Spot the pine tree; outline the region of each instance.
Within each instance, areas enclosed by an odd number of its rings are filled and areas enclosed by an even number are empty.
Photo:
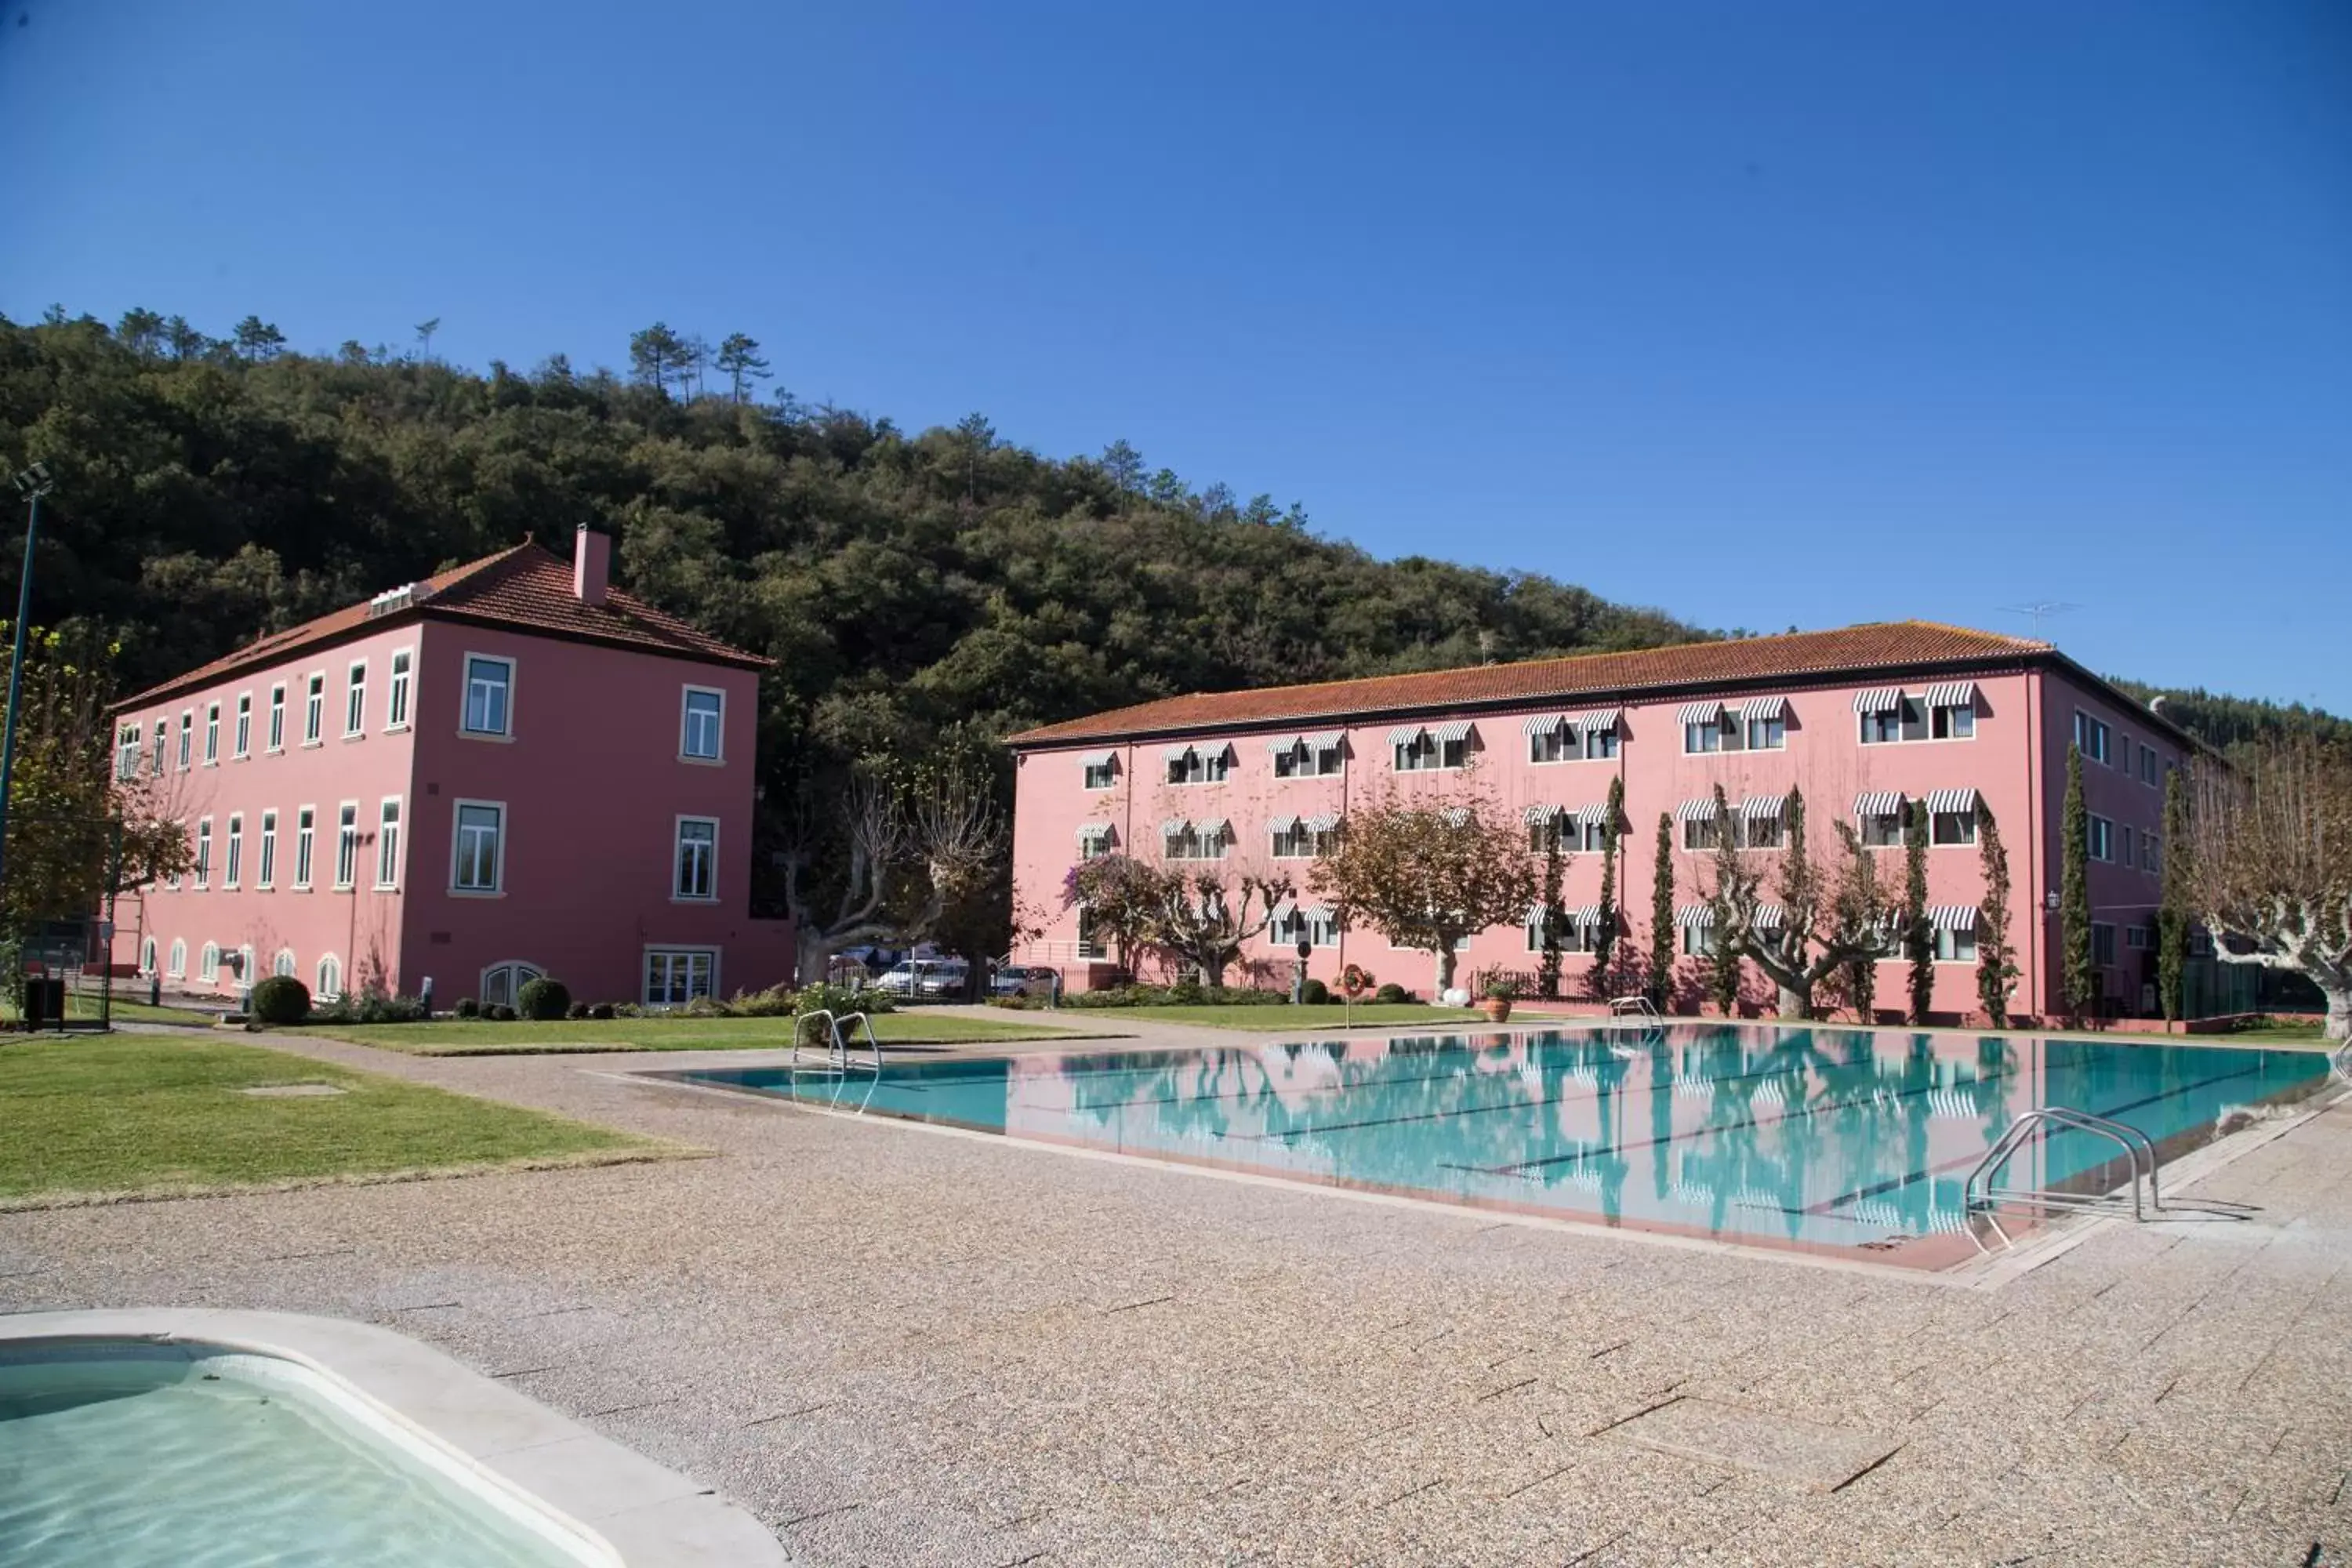
[[[684,391],[683,374],[687,350],[686,341],[664,323],[659,321],[632,335],[629,344],[632,374],[638,381],[666,395],[671,379],[678,378]]]
[[[1722,1016],[1727,1017],[1734,1016],[1742,985],[1742,961],[1739,952],[1724,946],[1717,946],[1711,952],[1706,964],[1706,981],[1709,996]]]
[[[1654,1006],[1664,1013],[1673,998],[1676,938],[1675,906],[1673,846],[1674,823],[1670,815],[1662,811],[1658,818],[1654,870],[1649,959],[1646,991]]]
[[[2079,1022],[2095,1011],[2100,994],[2100,977],[2094,958],[2088,874],[2088,816],[2084,790],[2083,761],[2079,746],[2070,745],[2063,808],[2061,902],[2063,1003],[2069,1021]]]
[[[2011,944],[2011,872],[1997,823],[1989,805],[1980,799],[1978,807],[1978,826],[1983,889],[1977,924],[1979,1000],[1993,1028],[2008,1027],[2008,1000],[2018,971]]]
[[[1903,943],[1908,963],[1909,1019],[1916,1026],[1927,1024],[1934,989],[1935,933],[1927,910],[1927,858],[1929,837],[1929,820],[1926,802],[1915,800],[1909,804],[1905,830],[1906,868]]]
[[[2161,845],[2161,889],[2158,936],[2158,990],[2163,1017],[2176,1021],[2184,1016],[2185,984],[2190,922],[2189,888],[2189,867],[2188,807],[2183,770],[2175,768],[2167,774]]]
[[[236,352],[250,363],[275,357],[283,348],[286,341],[283,334],[274,324],[263,322],[257,315],[248,315],[234,328],[232,342]]]
[[[1603,858],[1591,972],[1593,994],[1599,999],[1606,999],[1608,978],[1618,954],[1620,914],[1617,906],[1617,866],[1622,837],[1626,825],[1623,816],[1623,784],[1622,776],[1612,777],[1608,796],[1602,836]]]
[[[736,332],[726,337],[719,347],[714,363],[719,370],[730,377],[731,401],[740,405],[745,401],[748,383],[771,376],[768,360],[760,356],[760,342],[743,333]]]

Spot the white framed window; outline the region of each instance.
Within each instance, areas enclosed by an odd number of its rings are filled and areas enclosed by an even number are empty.
[[[2116,928],[2112,923],[2094,922],[2091,929],[2093,963],[2101,967],[2114,966],[2116,962]]]
[[[119,724],[115,768],[115,776],[119,781],[129,782],[137,776],[142,752],[141,726],[135,723]]]
[[[233,757],[242,760],[250,756],[253,698],[250,691],[240,693],[236,700],[236,717],[233,739]]]
[[[1082,759],[1082,788],[1088,791],[1108,790],[1116,785],[1116,754],[1111,752]]]
[[[299,890],[308,890],[311,888],[315,837],[316,809],[310,805],[303,805],[298,809],[293,888]]]
[[[219,976],[221,951],[216,943],[207,941],[200,951],[198,978],[205,983],[216,984]]]
[[[1614,721],[1605,725],[1587,726],[1580,731],[1585,760],[1611,760],[1619,756],[1620,732]]]
[[[1934,931],[1934,960],[1940,963],[1974,963],[1978,958],[1976,935],[1973,930],[1938,929]]]
[[[241,813],[234,813],[228,816],[224,871],[224,889],[234,889],[239,886],[241,873],[244,819]]]
[[[1177,822],[1162,825],[1162,858],[1169,860],[1206,860],[1225,858],[1227,845],[1227,825],[1222,822]]]
[[[233,957],[234,966],[233,978],[249,985],[256,977],[254,948],[249,944],[244,944]]]
[[[1745,721],[1745,746],[1749,751],[1786,749],[1787,721],[1785,711],[1749,717]]]
[[[1271,763],[1273,774],[1278,778],[1329,776],[1339,774],[1344,764],[1343,748],[1339,736],[1301,736],[1272,752]]]
[[[479,977],[478,1000],[483,1006],[515,1005],[520,988],[530,981],[545,977],[544,967],[528,961],[502,961],[484,968]]]
[[[2152,874],[2160,872],[2161,865],[2159,840],[2156,835],[2143,831],[2140,837],[2140,870]]]
[[[257,849],[257,885],[260,889],[268,890],[274,887],[278,815],[275,809],[266,809],[261,814]]]
[[[1975,705],[1973,700],[1965,703],[1940,704],[1932,708],[1930,717],[1930,731],[1932,738],[1941,740],[1971,739],[1974,734]],[[1969,936],[1969,945],[1973,946],[1973,933],[1962,933]]]
[[[195,886],[200,889],[209,887],[213,836],[213,817],[205,816],[199,819],[197,835],[194,870]]]
[[[187,945],[184,939],[175,938],[171,945],[169,965],[166,974],[172,978],[185,978],[187,960]]]
[[[1291,818],[1278,823],[1270,828],[1271,853],[1275,858],[1297,859],[1310,858],[1335,851],[1338,842],[1337,826],[1318,826],[1317,818]]]
[[[724,693],[717,689],[688,686],[683,689],[681,720],[680,755],[682,759],[717,763],[722,760]]]
[[[1096,911],[1082,905],[1076,911],[1076,946],[1078,958],[1101,959],[1108,956],[1108,946],[1098,928],[1099,921]]]
[[[2142,783],[2150,787],[2161,787],[2161,759],[2153,748],[2143,745],[2140,754],[2140,775]]]
[[[2085,760],[2106,763],[2110,761],[2110,730],[2108,724],[2077,709],[2074,714],[2074,742]]]
[[[1766,815],[1750,815],[1743,812],[1736,818],[1739,847],[1753,849],[1778,849],[1786,847],[1785,817],[1781,810]]]
[[[1467,767],[1472,728],[1459,723],[1431,728],[1416,727],[1392,731],[1390,737],[1394,772],[1455,771]]]
[[[398,795],[381,800],[375,877],[375,888],[386,889],[397,888],[399,882],[402,815],[403,801]]]
[[[1110,852],[1116,839],[1115,829],[1109,824],[1091,824],[1082,827],[1077,834],[1078,855],[1081,860],[1095,858]]]
[[[148,936],[142,940],[140,960],[140,973],[152,976],[156,972],[158,957],[158,942],[153,936]]]
[[[1684,733],[1684,752],[1692,755],[1712,753],[1740,749],[1744,738],[1738,717],[1725,709],[1720,703],[1698,703],[1685,706],[1677,715]]]
[[[1223,783],[1228,777],[1231,752],[1230,746],[1220,744],[1213,746],[1187,746],[1171,749],[1167,756],[1166,782],[1172,785],[1192,785]]]
[[[2150,951],[2156,944],[2156,931],[2152,925],[2136,923],[2124,928],[2124,939],[2126,949],[2133,951]]]
[[[409,711],[413,681],[414,649],[403,648],[394,651],[390,657],[385,729],[389,731],[404,730],[409,726]]]
[[[1974,846],[1978,839],[1978,812],[1971,807],[1964,810],[1938,810],[1932,813],[1930,820],[1930,843],[1938,847]]]
[[[1900,794],[1888,793],[1864,795],[1857,800],[1855,808],[1861,841],[1867,847],[1890,847],[1903,845],[1908,807],[1906,798]]]
[[[1724,836],[1721,825],[1729,819],[1717,816],[1685,817],[1682,822],[1682,847],[1686,851],[1714,850],[1721,844]]]
[[[160,777],[166,770],[168,757],[170,723],[168,714],[157,714],[152,728],[151,773]]]
[[[345,802],[340,804],[333,887],[338,889],[349,889],[354,886],[356,876],[359,832],[357,825],[358,802]]]
[[[719,952],[711,948],[649,947],[646,951],[646,976],[643,1002],[646,1006],[670,1007],[715,994]]]
[[[321,744],[323,729],[323,710],[326,677],[323,671],[310,673],[306,679],[306,702],[304,721],[304,745]]]
[[[2109,862],[2114,859],[2114,826],[2110,819],[2095,815],[2088,815],[2087,819],[2087,857],[2092,860]]]
[[[1292,906],[1269,925],[1268,934],[1270,944],[1278,948],[1294,949],[1302,939],[1315,948],[1336,948],[1339,942],[1339,923],[1328,909]]]
[[[347,670],[345,738],[354,737],[363,733],[368,671],[366,660],[355,660],[349,665]]]
[[[295,953],[290,948],[280,948],[273,958],[272,973],[279,977],[292,978],[297,973],[298,964]]]
[[[207,765],[215,765],[219,757],[221,704],[215,700],[206,706],[203,761]]]
[[[1562,911],[1557,919],[1558,948],[1565,954],[1585,953],[1592,951],[1598,930],[1598,923],[1587,921],[1574,911]],[[1542,910],[1532,911],[1524,925],[1527,952],[1539,953],[1545,949],[1545,924]]]
[[[462,732],[468,735],[506,737],[511,734],[511,706],[515,670],[513,659],[469,653],[463,661],[464,683]]]
[[[278,682],[271,687],[267,734],[267,751],[271,753],[282,752],[284,744],[286,697],[287,689],[284,682]]]
[[[342,968],[339,959],[331,952],[320,957],[314,971],[314,994],[319,1000],[332,1001],[341,998],[342,988]]]
[[[454,891],[490,895],[503,890],[503,857],[506,808],[503,803],[467,800],[454,802],[451,888]]]
[[[178,735],[177,765],[179,770],[184,772],[190,768],[192,760],[191,756],[194,717],[193,710],[184,710],[180,717]]]
[[[2120,828],[2121,842],[2119,862],[2126,868],[2136,868],[2138,863],[2138,856],[2136,829],[2132,825],[2125,824]]]
[[[1528,732],[1528,760],[1531,764],[1546,764],[1577,760],[1580,754],[1576,731],[1569,720],[1563,717],[1549,723],[1548,727]]]
[[[716,849],[719,824],[715,818],[681,816],[677,819],[673,898],[679,900],[711,901],[716,900]]]

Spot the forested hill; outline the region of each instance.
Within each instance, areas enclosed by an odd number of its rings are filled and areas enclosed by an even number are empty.
[[[125,689],[174,675],[256,636],[536,534],[563,549],[582,521],[616,535],[616,577],[646,598],[781,662],[767,704],[762,763],[780,784],[793,768],[968,734],[977,738],[1175,692],[1645,646],[1703,635],[1657,612],[1622,608],[1552,580],[1412,559],[1387,563],[1312,532],[1302,511],[1148,471],[1123,442],[1096,458],[1053,459],[998,439],[982,418],[912,436],[885,421],[773,395],[756,403],[757,345],[735,339],[734,374],[709,381],[688,340],[640,338],[630,380],[551,361],[522,375],[494,363],[488,374],[349,344],[334,358],[289,354],[258,321],[223,342],[144,311],[109,325],[52,314],[39,324],[0,322],[0,458],[46,460],[55,475],[37,575],[36,620],[92,619],[121,635]]]

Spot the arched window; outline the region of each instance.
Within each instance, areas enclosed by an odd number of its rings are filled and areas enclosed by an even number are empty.
[[[316,967],[314,993],[319,999],[331,1001],[339,998],[341,992],[341,966],[336,956],[330,952],[320,959]]]
[[[238,952],[238,963],[235,976],[239,982],[250,985],[257,977],[255,963],[255,952],[251,945],[247,944],[241,947]]]
[[[201,950],[198,979],[209,984],[217,984],[220,963],[220,951],[216,943],[207,942]]]
[[[282,947],[275,956],[273,966],[274,974],[280,977],[293,977],[297,971],[296,956],[291,949]]]
[[[485,1006],[499,1005],[514,1005],[520,987],[529,981],[544,977],[545,971],[543,967],[527,961],[503,961],[482,971],[478,1001]]]
[[[175,939],[170,947],[170,963],[168,973],[172,978],[184,978],[186,972],[186,944],[184,939]]]
[[[158,944],[155,937],[150,936],[142,940],[138,971],[143,975],[153,975],[157,970]]]

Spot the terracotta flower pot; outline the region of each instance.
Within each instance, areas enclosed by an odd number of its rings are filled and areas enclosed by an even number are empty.
[[[1498,1024],[1508,1020],[1514,1003],[1510,998],[1489,997],[1484,999],[1480,1005],[1486,1016],[1490,1021]]]

